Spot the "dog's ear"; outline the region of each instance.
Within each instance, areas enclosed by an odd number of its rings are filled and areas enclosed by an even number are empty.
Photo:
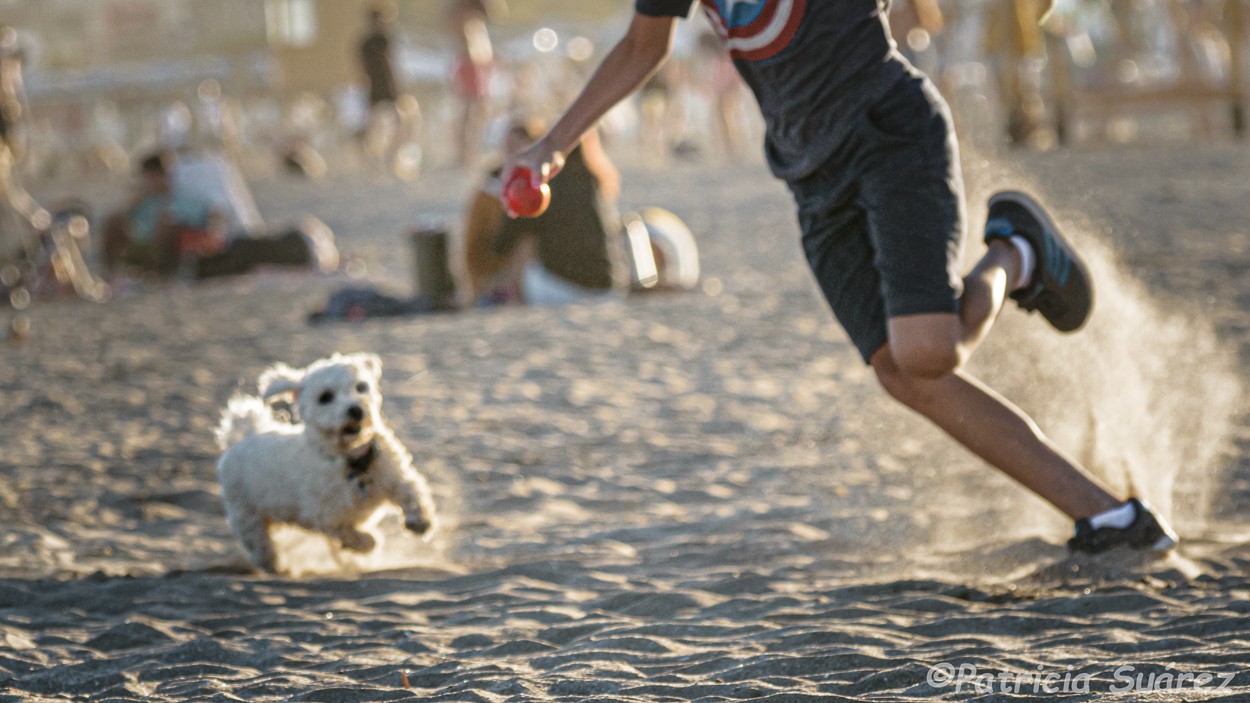
[[[378,355],[371,353],[360,353],[355,355],[355,361],[375,378],[381,378],[382,361]]]
[[[285,364],[279,363],[271,367],[261,374],[258,385],[262,398],[268,402],[281,395],[290,394],[298,398],[299,392],[304,375],[304,371],[291,368]]]

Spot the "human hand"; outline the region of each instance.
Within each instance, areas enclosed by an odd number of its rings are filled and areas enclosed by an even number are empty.
[[[564,155],[552,148],[545,138],[516,153],[506,160],[501,173],[503,188],[501,198],[505,210],[510,217],[534,217],[544,212],[551,196],[547,184],[564,166]]]
[[[542,179],[528,168],[518,167],[512,171],[508,181],[504,184],[501,195],[506,213],[513,218],[523,217],[528,218],[538,217],[545,212],[550,203],[551,189]]]

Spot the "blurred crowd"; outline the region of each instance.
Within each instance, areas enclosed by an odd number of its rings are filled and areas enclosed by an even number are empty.
[[[316,178],[330,171],[374,171],[407,180],[417,179],[422,167],[475,169],[501,147],[508,124],[517,116],[550,117],[566,102],[593,66],[603,38],[541,28],[518,37],[514,27],[501,43],[496,22],[508,12],[503,0],[446,0],[445,25],[438,51],[446,56],[447,74],[431,81],[427,68],[414,70],[406,55],[427,55],[428,47],[397,24],[394,3],[380,2],[361,18],[360,42],[342,61],[352,64],[357,82],[323,92],[290,93],[255,84],[231,94],[224,78],[206,77],[164,94],[82,90],[71,100],[60,94],[19,110],[9,141],[26,181],[97,174],[131,174],[142,159],[160,149],[215,151],[233,160],[248,176],[280,170]],[[751,112],[724,52],[696,50],[694,39],[649,92],[646,102],[623,107],[603,126],[608,141],[646,141],[653,163],[675,154],[690,156],[696,149],[709,157],[753,155]],[[15,51],[6,74],[20,75],[21,51]],[[710,138],[702,128],[706,119],[716,134]],[[702,46],[716,39],[705,33]]]
[[[358,82],[326,93],[286,94],[257,85],[232,95],[216,77],[202,78],[169,95],[127,97],[83,91],[77,100],[55,99],[32,110],[21,96],[22,53],[17,32],[9,28],[2,80],[7,101],[0,136],[14,147],[27,179],[104,171],[128,174],[137,160],[158,148],[212,147],[233,159],[248,173],[280,167],[314,178],[330,169],[382,168],[401,178],[416,178],[422,165],[471,167],[500,144],[508,123],[516,116],[550,117],[569,99],[611,38],[589,26],[584,33],[507,25],[504,0],[445,0],[445,23],[439,44],[396,23],[394,4],[380,3],[361,19],[358,55],[341,57],[357,66]],[[1153,85],[1219,86],[1240,69],[1241,3],[1224,0],[1065,0],[1040,30],[1035,24],[1042,0],[894,0],[888,8],[899,49],[938,81],[958,112],[976,116],[969,120],[986,143],[1038,146],[1053,138],[1065,92]],[[653,165],[671,158],[756,159],[761,127],[716,36],[702,22],[687,22],[674,58],[635,100],[616,111],[602,127],[610,145],[624,142]],[[402,57],[417,49],[436,51],[449,66],[441,81],[417,74]]]
[[[131,264],[162,275],[189,271],[183,252],[191,252],[197,275],[242,271],[273,259],[324,268],[337,261],[330,234],[312,220],[270,229],[256,215],[244,177],[284,172],[305,179],[340,171],[413,181],[424,171],[448,169],[485,174],[482,192],[491,193],[491,168],[527,126],[556,114],[572,97],[614,37],[609,26],[553,21],[552,27],[521,26],[510,20],[505,0],[442,0],[442,25],[432,32],[400,25],[394,1],[381,0],[359,17],[358,42],[340,57],[358,80],[328,91],[290,93],[262,83],[239,89],[220,76],[201,76],[160,94],[81,88],[71,98],[30,99],[27,46],[21,28],[0,27],[0,186],[4,199],[0,224],[0,288],[18,308],[35,280],[50,280],[85,297],[100,297],[102,277]],[[1043,0],[895,0],[887,5],[891,27],[900,51],[935,80],[952,105],[961,137],[987,148],[1045,148],[1082,139],[1132,139],[1156,103],[1187,119],[1193,133],[1212,134],[1223,121],[1240,133],[1245,19],[1240,0],[1063,0],[1039,27]],[[661,167],[674,161],[761,161],[762,124],[726,53],[708,25],[697,20],[684,23],[671,61],[632,99],[609,114],[586,150],[597,194],[616,195],[608,153],[639,167]],[[41,207],[25,190],[31,182],[112,175],[135,179],[132,200],[94,218],[79,205]],[[462,264],[473,271],[470,298],[501,295],[486,283],[511,266],[484,248],[479,259]],[[434,75],[415,57],[437,57],[445,69]],[[94,219],[95,243],[88,245],[82,220]]]

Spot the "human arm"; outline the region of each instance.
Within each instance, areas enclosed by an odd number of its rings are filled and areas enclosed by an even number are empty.
[[[636,14],[624,37],[617,43],[564,114],[538,142],[509,158],[504,168],[505,180],[516,168],[526,168],[546,182],[563,166],[564,155],[576,145],[585,133],[619,102],[639,88],[660,66],[670,54],[677,22],[676,17]]]

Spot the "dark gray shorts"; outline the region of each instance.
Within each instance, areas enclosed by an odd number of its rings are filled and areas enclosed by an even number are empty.
[[[959,270],[964,231],[964,199],[957,144],[946,104],[928,79],[908,74],[862,115],[848,137],[825,165],[811,175],[788,184],[796,200],[807,260],[833,312],[866,362],[888,341],[886,320],[892,317],[930,313],[958,313],[962,284]]]

